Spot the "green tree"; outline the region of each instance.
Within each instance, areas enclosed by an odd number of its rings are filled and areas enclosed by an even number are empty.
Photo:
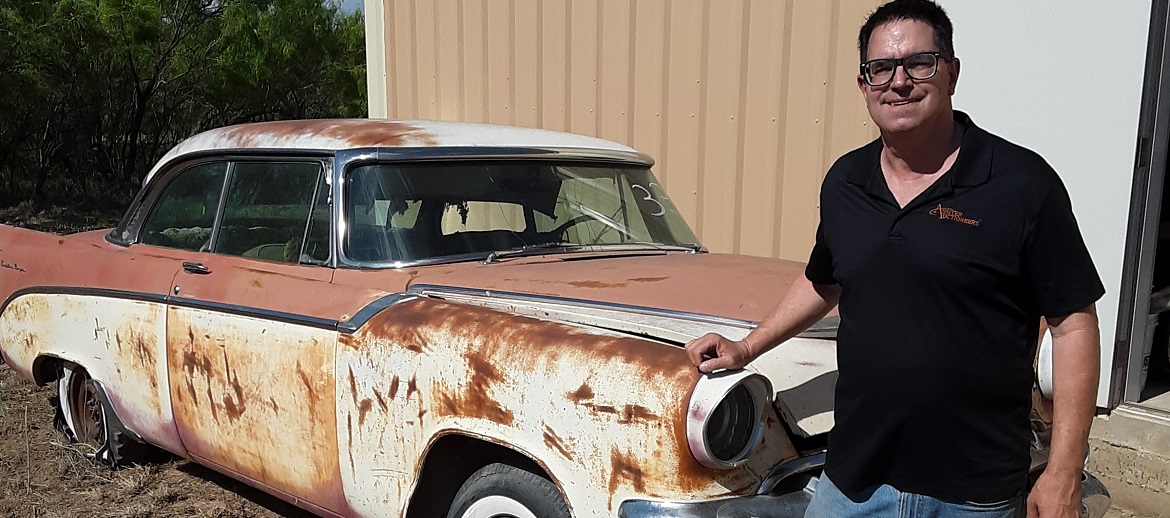
[[[336,5],[313,0],[0,0],[0,182],[0,204],[13,204],[29,198],[47,201],[126,200],[136,189],[140,179],[158,157],[179,140],[204,129],[241,122],[276,119],[363,116],[366,112],[363,20],[360,14],[342,15]]]

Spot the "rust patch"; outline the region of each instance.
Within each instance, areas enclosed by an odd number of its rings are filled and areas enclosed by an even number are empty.
[[[608,283],[597,281],[571,281],[566,284],[576,287],[583,288],[594,288],[598,289],[615,288],[622,288],[628,284],[624,282]]]
[[[206,389],[206,397],[209,403],[208,406],[211,411],[213,420],[219,423],[218,412],[217,407],[216,407],[211,389],[210,382]]]
[[[442,313],[434,313],[423,311],[396,311],[393,318],[382,318],[369,322],[363,330],[376,338],[387,341],[395,346],[401,347],[416,353],[424,352],[424,339],[421,333],[422,329],[435,326],[435,319],[447,316]]]
[[[342,345],[348,348],[356,350],[360,349],[358,340],[357,340],[351,335],[347,334],[343,334],[338,337],[338,342]]]
[[[600,405],[586,404],[585,407],[592,409],[596,413],[615,414],[619,413],[616,407],[608,405]]]
[[[352,398],[354,403],[357,404],[358,400],[357,399],[358,390],[357,389],[355,376],[351,365],[348,369],[348,379]]]
[[[364,426],[364,422],[367,414],[372,408],[372,402],[369,398],[365,398],[360,402],[359,407],[359,427]]]
[[[407,390],[405,395],[405,399],[409,400],[411,394],[418,392],[417,386],[417,382],[416,377],[412,377],[409,381],[407,385]]]
[[[336,119],[332,120],[295,120],[247,124],[222,130],[223,137],[229,147],[270,147],[273,139],[324,137],[340,140],[352,147],[367,147],[384,146],[388,147],[419,146],[429,147],[435,145],[434,137],[418,127],[397,122],[362,119],[345,120]]]
[[[631,282],[644,283],[659,282],[668,279],[668,277],[661,276],[663,277],[642,277],[632,278],[628,280]]]
[[[348,439],[347,444],[353,444],[352,415],[348,413],[346,418],[347,424],[347,433]],[[355,464],[353,456],[353,447],[347,448],[348,452],[349,460],[351,467],[351,472],[357,473],[356,472]]]
[[[560,437],[547,425],[545,425],[543,435],[544,444],[548,447],[557,451],[563,457],[570,461],[574,460],[573,456],[564,445]]]
[[[625,405],[620,414],[618,420],[619,424],[631,424],[637,422],[644,422],[658,419],[657,416],[648,409],[639,405]]]
[[[226,352],[224,354],[224,363],[225,373],[236,399],[232,399],[228,394],[223,395],[222,402],[230,422],[235,422],[243,413],[246,409],[246,405],[242,388],[239,382],[238,375],[231,369]]]
[[[270,397],[269,400],[270,406],[272,409],[274,414],[279,414],[280,410],[278,405],[274,399]]]
[[[611,471],[609,485],[609,491],[612,496],[615,493],[619,485],[625,482],[631,485],[637,493],[645,493],[645,485],[643,471],[633,454],[623,454],[614,447],[611,451]]]
[[[158,361],[156,356],[158,348],[158,339],[153,333],[134,327],[140,322],[134,322],[120,327],[114,333],[114,337],[120,357],[124,358],[125,364],[130,367],[136,367],[131,371],[136,375],[144,377],[152,389],[157,392],[159,385],[156,369]],[[156,410],[161,413],[161,407]]]
[[[185,380],[191,402],[193,406],[198,406],[198,398],[193,384],[190,377]]]
[[[641,422],[646,422],[657,420],[658,416],[645,407],[638,405],[625,405],[620,408],[610,405],[599,405],[587,402],[578,404],[591,410],[596,414],[607,414],[617,416],[617,423],[626,425]]]
[[[202,355],[198,355],[192,350],[189,349],[184,351],[182,364],[185,372],[189,378],[197,374],[209,380],[211,379],[211,365],[209,359]]]
[[[584,401],[593,399],[595,394],[587,383],[583,383],[577,390],[566,394],[566,398],[580,405]]]
[[[398,376],[394,376],[390,385],[389,392],[389,398],[394,399],[398,393],[400,380]]]
[[[471,351],[464,355],[468,361],[470,376],[466,390],[460,397],[445,393],[441,395],[440,415],[459,415],[479,417],[507,426],[513,425],[514,419],[513,412],[504,408],[496,401],[490,397],[493,384],[504,381],[504,377],[495,366],[483,358],[478,352]]]
[[[374,390],[374,394],[376,398],[378,404],[380,408],[385,413],[388,409],[387,403],[381,394],[376,390]]]
[[[304,370],[299,360],[295,366],[295,371],[306,391],[306,397],[309,407],[310,415],[314,416],[318,415],[316,407],[317,400],[312,381],[309,375]]]

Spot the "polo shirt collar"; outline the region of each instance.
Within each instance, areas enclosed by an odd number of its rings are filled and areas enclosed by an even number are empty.
[[[966,187],[978,185],[987,181],[990,176],[992,159],[989,133],[975,125],[966,113],[953,110],[954,119],[966,128],[963,136],[959,154],[951,168],[938,180],[952,187]],[[873,166],[869,168],[854,168],[849,170],[846,179],[849,183],[865,187],[866,192],[881,196],[889,192],[881,172],[880,163],[880,155],[883,145],[880,137],[866,146]]]

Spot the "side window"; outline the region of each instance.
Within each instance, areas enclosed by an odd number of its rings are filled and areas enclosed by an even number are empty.
[[[312,253],[328,258],[328,209],[323,207],[323,217],[314,210],[314,202],[320,199],[322,168],[318,163],[268,163],[242,162],[233,164],[229,177],[223,217],[212,247],[212,252],[267,260],[294,263],[315,261],[314,257],[303,255],[307,236],[316,241],[323,228],[326,235],[323,255],[319,243],[314,243]],[[325,218],[325,225],[317,224],[317,232],[310,235],[310,223],[321,218]]]
[[[198,165],[177,174],[165,187],[154,207],[144,221],[139,237],[139,243],[196,251],[208,244],[218,207],[227,166],[226,161]]]
[[[305,263],[322,265],[326,264],[330,256],[330,230],[331,214],[329,201],[330,197],[330,185],[324,181],[319,181],[317,191],[316,199],[314,200],[306,240],[301,252],[300,262]]]

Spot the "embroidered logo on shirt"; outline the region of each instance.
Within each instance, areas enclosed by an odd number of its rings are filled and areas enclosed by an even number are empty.
[[[940,220],[952,220],[972,226],[979,226],[981,220],[973,219],[965,217],[963,212],[952,208],[946,208],[939,204],[938,206],[930,210],[930,215],[937,215]]]

